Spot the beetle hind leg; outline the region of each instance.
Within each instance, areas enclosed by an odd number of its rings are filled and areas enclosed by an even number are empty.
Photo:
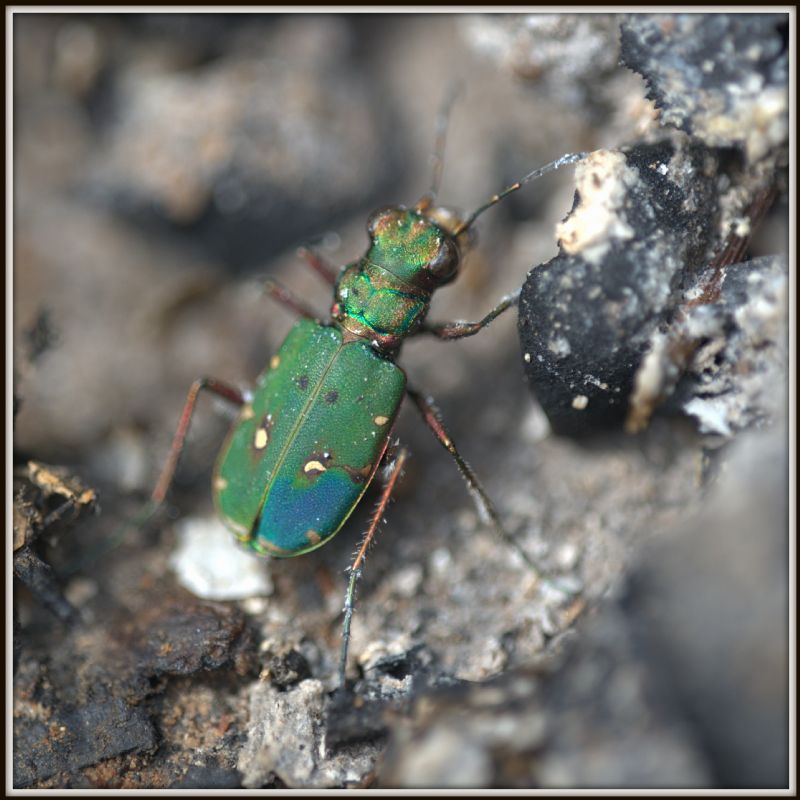
[[[246,399],[238,388],[213,378],[203,378],[195,381],[188,392],[177,430],[176,430],[167,460],[151,496],[151,503],[155,509],[162,503],[172,482],[179,458],[182,453],[189,427],[200,391],[206,390],[215,394],[235,405],[242,406]]]
[[[356,554],[355,558],[349,569],[350,575],[343,608],[344,616],[340,655],[338,681],[339,687],[344,687],[352,618],[355,606],[355,592],[357,583],[362,573],[366,554],[384,514],[409,455],[408,449],[404,447],[388,451],[384,458],[386,465],[384,469],[384,487],[369,525]]]

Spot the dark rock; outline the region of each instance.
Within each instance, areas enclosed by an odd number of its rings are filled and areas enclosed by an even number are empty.
[[[177,601],[161,596],[150,609],[119,628],[109,619],[111,630],[98,627],[69,629],[56,657],[46,666],[24,661],[15,679],[15,781],[21,786],[45,781],[58,773],[69,773],[127,753],[151,753],[160,739],[148,700],[164,691],[167,678],[230,667],[241,670],[239,681],[255,660],[252,640],[241,612],[218,605]],[[121,785],[120,765],[96,777],[102,784]],[[69,656],[78,646],[77,655]]]
[[[268,667],[271,683],[278,688],[286,688],[312,676],[309,663],[301,653],[293,649],[281,656],[277,655],[272,657],[269,662]]]
[[[386,699],[365,697],[358,695],[347,689],[340,689],[335,692],[327,708],[326,715],[326,731],[325,740],[328,747],[334,750],[353,743],[379,739],[387,734],[387,722],[385,716],[390,704]]]
[[[649,89],[648,95],[660,111],[662,124],[677,127],[712,147],[741,147],[752,161],[760,160],[772,147],[784,144],[788,133],[788,14],[714,14],[629,15],[621,27],[621,58],[623,63],[643,76]]]
[[[14,552],[14,576],[23,583],[43,605],[59,620],[64,623],[74,622],[77,617],[77,611],[74,607],[64,596],[52,567],[44,561],[27,545]]]
[[[125,661],[123,669],[136,695],[143,696],[150,692],[154,683],[164,676],[184,676],[199,672],[216,670],[226,666],[235,668],[244,676],[255,664],[255,650],[252,635],[245,623],[245,617],[238,609],[220,604],[200,602],[185,598],[179,599],[164,597],[150,609],[136,617],[117,634],[116,638],[121,650],[117,655]]]
[[[157,733],[144,707],[131,706],[121,698],[113,696],[105,687],[96,685],[93,698],[84,704],[74,704],[74,694],[64,687],[51,690],[47,675],[43,673],[34,703],[15,703],[14,736],[14,786],[22,788],[64,772],[70,772],[125,753],[153,751],[157,744]]]
[[[556,258],[530,271],[520,297],[519,330],[526,375],[555,432],[574,436],[621,425],[625,418],[634,375],[653,334],[672,307],[675,294],[690,272],[697,269],[709,255],[716,209],[715,188],[716,159],[707,149],[697,146],[677,147],[667,143],[629,147],[619,152],[598,151],[576,167],[578,191],[572,213],[560,227],[561,251]]]
[[[238,771],[214,766],[193,766],[189,767],[184,777],[171,785],[169,789],[241,789],[241,778]]]
[[[54,570],[41,554],[43,533],[52,534],[63,531],[63,523],[73,524],[84,510],[97,511],[96,494],[65,468],[48,466],[38,462],[29,461],[26,466],[15,470],[13,513],[14,577],[27,587],[35,599],[63,623],[74,623],[78,617],[77,609],[64,597],[60,582]]]
[[[644,429],[654,407],[669,396],[701,341],[682,326],[692,307],[716,303],[725,267],[745,259],[749,241],[781,185],[788,132],[786,15],[672,15],[632,15],[622,24],[622,61],[644,77],[659,113],[662,144],[638,144],[623,149],[625,165],[637,173],[633,179],[621,169],[598,170],[602,151],[590,155],[589,164],[598,159],[590,184],[585,164],[578,167],[578,203],[559,231],[560,256],[530,272],[520,302],[520,330],[526,373],[556,433],[579,435],[626,424],[630,432]],[[704,307],[694,314],[695,321],[718,313]],[[642,361],[647,352],[652,354],[645,370]]]
[[[414,698],[434,688],[438,690],[465,684],[443,670],[434,653],[424,645],[420,644],[403,652],[378,655],[362,664],[364,676],[352,690],[346,688],[335,691],[327,710],[326,721],[326,744],[335,749],[355,742],[368,741],[386,736],[391,719],[407,714]]]

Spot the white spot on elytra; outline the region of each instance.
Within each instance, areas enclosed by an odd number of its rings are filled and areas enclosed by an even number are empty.
[[[268,440],[268,435],[267,431],[263,428],[258,428],[255,434],[254,441],[254,445],[256,449],[262,449],[267,446]]]

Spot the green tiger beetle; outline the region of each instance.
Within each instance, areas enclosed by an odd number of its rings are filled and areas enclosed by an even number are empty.
[[[344,686],[355,592],[367,551],[410,453],[391,436],[401,402],[407,394],[432,432],[455,460],[483,522],[493,527],[538,575],[537,567],[503,526],[488,496],[448,434],[433,400],[408,384],[405,372],[395,362],[406,337],[428,334],[446,341],[474,335],[518,301],[519,290],[505,297],[480,321],[430,324],[426,318],[434,291],[456,279],[471,226],[482,213],[529,181],[585,157],[585,153],[569,154],[533,171],[463,218],[436,203],[450,99],[438,117],[432,187],[413,207],[389,206],[373,212],[366,225],[370,243],[366,254],[338,272],[319,255],[303,247],[300,252],[306,262],[334,288],[329,321],[323,322],[286,288],[268,279],[264,292],[301,316],[249,394],[213,378],[201,378],[191,385],[165,465],[151,497],[150,512],[163,502],[173,477],[200,391],[207,390],[240,407],[239,414],[218,457],[213,475],[213,502],[222,521],[245,546],[258,554],[280,558],[298,556],[324,545],[340,530],[381,468],[384,484],[379,502],[349,570],[338,673],[340,687]]]

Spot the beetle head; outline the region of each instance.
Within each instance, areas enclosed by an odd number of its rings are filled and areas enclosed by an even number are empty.
[[[371,262],[382,267],[404,282],[416,288],[431,291],[450,282],[457,276],[461,255],[461,240],[452,233],[460,221],[453,212],[443,208],[422,208],[418,205],[414,210],[403,207],[387,207],[374,212],[368,220],[367,228],[372,242],[368,257]]]

